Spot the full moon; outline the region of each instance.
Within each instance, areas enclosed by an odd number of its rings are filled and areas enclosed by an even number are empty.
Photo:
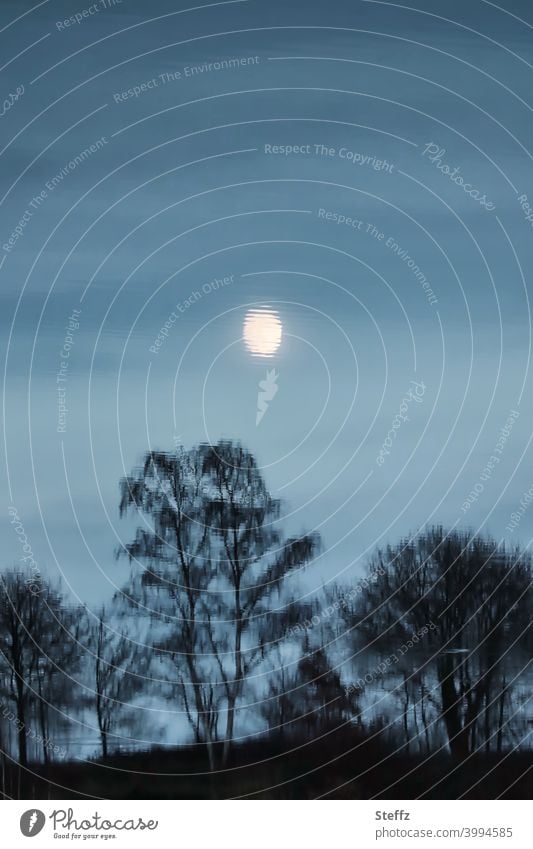
[[[269,308],[265,308],[249,310],[244,320],[243,337],[247,348],[254,356],[268,357],[273,356],[280,346],[282,337],[282,324],[277,312]]]

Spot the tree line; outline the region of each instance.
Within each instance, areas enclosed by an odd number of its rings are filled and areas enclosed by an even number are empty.
[[[115,552],[131,561],[130,578],[110,602],[96,610],[68,603],[60,585],[16,567],[0,574],[0,749],[24,767],[30,762],[58,759],[57,741],[64,741],[61,758],[76,757],[76,739],[90,731],[100,739],[100,756],[107,758],[128,740],[151,739],[150,706],[164,703],[170,723],[178,716],[186,723],[172,741],[177,747],[187,741],[203,748],[211,771],[227,765],[235,741],[263,735],[285,745],[349,728],[386,741],[388,745],[408,753],[446,752],[459,761],[478,751],[497,752],[528,746],[530,688],[532,563],[527,551],[506,548],[490,538],[435,526],[378,551],[370,558],[365,576],[351,586],[330,585],[307,601],[298,590],[298,572],[311,567],[322,546],[318,533],[283,536],[281,502],[271,496],[254,456],[237,442],[222,442],[169,452],[150,451],[120,484],[120,515],[133,515],[139,524],[132,540]]]

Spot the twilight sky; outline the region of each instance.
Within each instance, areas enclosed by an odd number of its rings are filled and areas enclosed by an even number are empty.
[[[0,13],[2,100],[0,123],[0,333],[4,358],[4,566],[23,555],[7,511],[14,504],[41,570],[64,576],[73,594],[90,603],[110,596],[129,568],[112,557],[116,545],[129,539],[134,523],[118,518],[118,482],[148,449],[234,437],[254,451],[273,493],[286,500],[286,530],[318,529],[325,549],[301,581],[303,591],[360,574],[372,548],[433,522],[472,527],[524,545],[531,539],[533,511],[525,510],[513,532],[507,526],[533,482],[529,299],[533,253],[532,109],[533,9],[527,0],[501,3],[424,0],[423,9],[381,2],[255,0],[202,4],[192,7],[169,0],[28,3],[3,0]],[[241,336],[249,312],[260,315],[251,336],[260,350],[272,347],[281,324],[281,343],[272,357],[254,355]],[[259,382],[278,386],[257,425]]]

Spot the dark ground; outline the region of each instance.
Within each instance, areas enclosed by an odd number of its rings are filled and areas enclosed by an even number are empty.
[[[232,798],[246,796],[253,798],[310,799],[325,795],[329,799],[416,799],[455,799],[461,797],[469,799],[530,799],[533,794],[533,753],[525,752],[476,754],[459,764],[443,753],[427,757],[392,753],[375,740],[365,740],[356,733],[344,731],[325,736],[322,740],[289,745],[280,741],[264,740],[235,746],[228,768],[209,775],[205,753],[201,747],[151,750],[143,753],[115,755],[104,761],[57,763],[46,767],[39,763],[23,771],[13,762],[6,761],[3,774],[4,798],[45,799],[83,798],[160,799]]]

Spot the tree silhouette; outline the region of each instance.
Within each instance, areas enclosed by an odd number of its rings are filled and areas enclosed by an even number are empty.
[[[146,453],[143,465],[121,482],[121,515],[131,508],[145,516],[145,526],[138,529],[135,540],[124,548],[131,560],[141,561],[146,565],[141,575],[134,574],[125,594],[135,606],[151,609],[152,615],[169,624],[164,638],[156,642],[155,649],[174,662],[177,672],[176,685],[196,739],[204,742],[213,768],[215,743],[224,739],[222,761],[227,761],[234,734],[236,712],[252,673],[264,662],[278,640],[282,639],[294,610],[286,598],[281,604],[281,592],[286,576],[310,560],[319,546],[318,536],[310,533],[283,541],[277,522],[280,512],[280,503],[271,497],[253,455],[238,444],[224,440],[215,446],[203,445],[188,451]],[[225,716],[225,729],[222,735],[219,728],[221,714]]]
[[[501,698],[510,698],[511,669],[527,631],[531,606],[531,564],[529,556],[516,550],[507,551],[492,540],[444,530],[437,527],[377,554],[370,568],[377,579],[368,585],[351,613],[356,632],[365,634],[370,646],[400,660],[409,658],[411,669],[407,677],[412,679],[415,672],[424,691],[438,692],[440,698],[439,715],[444,724],[450,751],[459,760],[483,745],[488,749],[495,735],[493,725],[497,721],[502,734]],[[433,688],[426,680],[433,675],[437,678]]]
[[[105,759],[109,753],[109,739],[124,717],[124,709],[131,697],[141,689],[143,681],[142,673],[147,667],[148,661],[145,650],[132,641],[123,626],[118,632],[118,623],[103,605],[96,618],[89,621],[87,636],[87,644],[90,673],[90,688],[94,695],[94,704],[101,743],[102,755]]]
[[[76,615],[64,605],[60,590],[41,578],[37,579],[26,572],[14,569],[0,575],[0,644],[3,672],[8,681],[8,692],[15,705],[18,740],[18,761],[23,766],[27,766],[27,739],[32,704],[38,717],[44,740],[47,734],[49,703],[53,700],[55,683],[69,664],[73,672],[73,654],[72,647],[75,643]],[[48,760],[47,747],[43,743],[44,758]]]

